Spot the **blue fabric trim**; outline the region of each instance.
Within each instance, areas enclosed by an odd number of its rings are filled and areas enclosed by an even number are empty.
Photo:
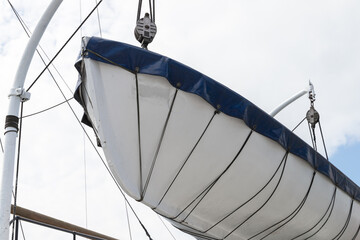
[[[328,177],[334,184],[347,193],[353,198],[360,202],[360,188],[347,177],[339,170],[318,153],[314,149],[276,120],[263,111],[255,105],[240,95],[223,85],[191,68],[164,56],[133,46],[127,44],[99,38],[93,36],[89,41],[86,48],[87,52],[85,57],[102,62],[116,65],[126,69],[131,72],[135,72],[137,67],[139,73],[161,76],[166,78],[171,85],[183,91],[196,94],[201,97],[214,107],[227,115],[241,119],[245,122],[247,126],[260,134],[269,138],[279,143],[284,149],[306,161],[317,171]]]

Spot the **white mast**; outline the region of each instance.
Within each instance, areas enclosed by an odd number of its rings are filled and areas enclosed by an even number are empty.
[[[62,0],[52,0],[36,27],[27,45],[22,57],[14,80],[13,87],[10,91],[9,98],[10,102],[7,116],[6,117],[5,130],[4,159],[2,163],[0,199],[0,240],[5,240],[9,238],[9,227],[11,203],[14,169],[17,133],[18,129],[19,111],[20,104],[22,100],[29,100],[30,94],[25,92],[23,87],[27,72],[35,51],[42,36],[49,22],[62,2]]]

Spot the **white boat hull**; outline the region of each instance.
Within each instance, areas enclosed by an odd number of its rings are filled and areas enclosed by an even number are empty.
[[[287,138],[275,140],[265,134],[262,128],[269,128],[269,136],[283,130],[269,124],[248,126],[250,121],[246,116],[242,119],[226,114],[222,111],[225,102],[214,104],[203,97],[202,93],[197,93],[198,86],[193,86],[194,92],[181,90],[186,81],[175,83],[160,75],[145,73],[135,67],[131,70],[112,62],[106,63],[105,56],[102,62],[88,58],[83,59],[82,81],[79,91],[86,114],[100,141],[110,168],[116,179],[125,191],[133,198],[145,204],[161,215],[167,218],[178,228],[193,235],[199,239],[325,239],[359,239],[360,213],[359,201],[350,196],[345,187],[336,187],[333,180],[302,157],[289,146],[287,150],[281,143],[288,140]],[[323,158],[315,153],[312,158]],[[261,124],[263,119],[256,119]],[[238,106],[234,105],[235,112]]]

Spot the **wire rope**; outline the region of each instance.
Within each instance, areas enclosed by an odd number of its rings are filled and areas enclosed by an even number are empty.
[[[355,240],[360,230],[360,224],[356,232],[351,240]]]
[[[82,0],[79,0],[79,19],[81,25],[82,19]],[[83,37],[82,26],[80,29],[80,38],[82,38]]]
[[[102,31],[100,19],[99,9],[97,7],[97,18],[99,30],[100,37],[102,37]],[[95,0],[95,4],[97,4],[97,0]]]
[[[84,173],[84,195],[85,213],[85,218],[86,228],[88,228],[88,201],[87,184],[87,172],[86,155],[86,140],[84,132],[83,134],[83,155]]]
[[[87,16],[82,22],[71,35],[68,39],[58,51],[46,66],[40,73],[36,78],[31,84],[26,91],[29,91],[33,86],[39,79],[42,75],[48,68],[58,56],[70,41],[75,35],[78,31],[89,18],[92,14],[102,2],[104,0],[100,0],[98,4],[93,8]]]
[[[20,156],[21,148],[22,130],[22,125],[23,119],[22,121],[23,109],[23,102],[21,102],[20,107],[20,115],[19,128],[18,135],[19,133],[18,141],[17,160],[16,164],[15,183],[14,197],[13,218],[13,222],[15,221],[17,204],[18,186],[19,175],[20,165]],[[15,226],[15,224],[13,224],[12,227],[12,240],[14,240]]]
[[[329,214],[324,222],[320,227],[319,229],[318,229],[312,234],[304,239],[305,240],[311,239],[314,236],[326,225],[332,214],[336,201],[336,190],[335,192],[334,201],[332,203],[331,208]]]
[[[155,0],[149,0],[149,7],[150,17],[151,21],[155,22]],[[142,6],[142,0],[139,0],[138,5],[137,17],[136,21],[138,21],[140,19]]]
[[[209,228],[204,231],[204,232],[208,232],[223,221],[241,208],[250,202],[264,190],[272,181],[279,171],[280,167],[283,165],[284,168],[285,166],[285,164],[283,164],[288,155],[288,152],[286,152],[280,163],[275,171],[271,177],[263,187],[256,193],[250,198],[235,209],[229,213],[220,220],[214,224]]]
[[[354,199],[352,199],[351,202],[350,209],[348,215],[348,216],[344,225],[338,234],[333,238],[331,239],[334,240],[339,240],[341,237],[345,232],[347,228],[351,218],[353,207]]]
[[[21,231],[22,233],[23,239],[25,240],[25,235],[22,223],[23,222],[19,220],[20,222],[19,221]]]
[[[189,203],[188,203],[186,207],[181,210],[176,216],[170,217],[166,217],[173,220],[177,218],[184,212],[194,203],[200,198],[200,199],[197,203],[193,209],[194,210],[198,205],[206,196],[216,184],[219,180],[230,168],[236,160],[242,151],[245,147],[249,140],[253,132],[253,130],[251,130],[245,140],[241,146],[239,150],[233,159],[227,166],[218,176],[215,180],[208,185],[198,196]],[[153,208],[153,210],[155,209],[157,208]],[[187,214],[186,219],[188,216]]]
[[[141,199],[139,200],[142,200],[145,195],[147,188],[148,185],[150,181],[155,164],[161,147],[163,141],[164,135],[165,137],[165,132],[167,128],[169,120],[171,116],[176,98],[177,96],[178,90],[177,88],[174,94],[166,120],[158,143],[154,157],[145,183],[144,188],[141,195],[142,195]]]
[[[176,240],[175,236],[174,236],[163,220],[159,215],[157,215],[160,220],[167,230],[174,240]]]
[[[270,200],[273,196],[281,182],[285,169],[288,158],[288,154],[287,154],[284,162],[284,166],[281,172],[281,174],[279,180],[270,195],[264,203],[254,212],[239,224],[224,237],[225,240],[228,237],[239,228],[246,222],[250,219],[262,209]]]
[[[293,133],[306,119],[306,117],[304,117],[292,130]]]
[[[66,100],[59,103],[50,107],[34,113],[26,115],[22,117],[23,119],[26,118],[36,115],[40,114],[53,109],[73,99],[74,99],[74,97],[70,97],[72,98],[66,99]]]
[[[130,240],[132,240],[131,228],[129,216],[128,211],[127,203],[128,202],[124,201],[125,205],[126,214],[128,226],[129,236]]]
[[[334,200],[335,200],[336,192],[337,188],[335,187],[329,204],[325,212],[322,216],[317,222],[316,224],[309,229],[302,233],[292,238],[291,240],[295,240],[295,239],[300,237],[310,232],[317,227],[326,216],[330,209]]]
[[[316,173],[314,170],[310,185],[305,196],[302,200],[301,202],[293,212],[286,217],[274,224],[269,227],[258,233],[252,237],[247,240],[249,240],[261,234],[280,224],[280,226],[278,226],[273,230],[269,233],[268,233],[259,240],[261,240],[266,238],[281,228],[289,222],[294,218],[295,218],[297,214],[301,211],[302,207],[304,206],[307,199],[311,190],[314,180]]]
[[[319,120],[319,127],[322,139],[323,145],[327,160],[329,161],[329,159],[326,146],[324,138],[323,133],[320,122]]]

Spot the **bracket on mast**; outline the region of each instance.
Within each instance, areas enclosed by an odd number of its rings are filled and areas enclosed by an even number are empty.
[[[9,93],[8,97],[15,96],[20,97],[21,101],[24,102],[28,101],[30,99],[31,95],[31,93],[30,92],[26,92],[24,88],[12,88]]]

